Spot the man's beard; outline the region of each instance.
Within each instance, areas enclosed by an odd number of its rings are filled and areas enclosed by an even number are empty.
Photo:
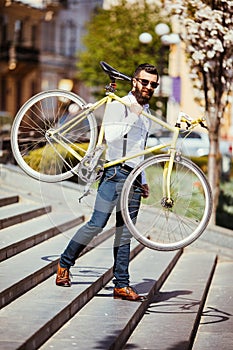
[[[149,90],[147,89],[143,91],[140,91],[136,86],[134,91],[132,91],[132,92],[135,97],[137,101],[140,105],[144,105],[149,103],[149,101],[153,95],[153,90]],[[147,92],[147,95],[146,96],[142,95],[142,92]]]

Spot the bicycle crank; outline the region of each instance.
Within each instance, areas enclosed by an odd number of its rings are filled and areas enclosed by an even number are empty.
[[[104,160],[100,158],[105,149],[105,145],[100,145],[94,149],[94,151],[85,156],[80,162],[78,167],[77,174],[80,178],[83,181],[87,183],[92,183],[98,180],[101,176],[103,169]]]

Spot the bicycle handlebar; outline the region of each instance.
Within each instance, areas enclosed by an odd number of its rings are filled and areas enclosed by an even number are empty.
[[[180,112],[177,119],[176,126],[179,127],[180,127],[181,123],[184,122],[187,124],[187,130],[193,127],[194,127],[199,124],[202,127],[208,129],[208,128],[204,123],[205,119],[206,118],[202,117],[195,119],[193,119],[187,114],[183,112]]]

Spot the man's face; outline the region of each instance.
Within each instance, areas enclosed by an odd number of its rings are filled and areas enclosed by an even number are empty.
[[[139,104],[142,105],[148,103],[151,98],[152,97],[157,84],[157,75],[150,74],[145,71],[141,71],[137,77],[133,78],[133,89],[132,91]]]

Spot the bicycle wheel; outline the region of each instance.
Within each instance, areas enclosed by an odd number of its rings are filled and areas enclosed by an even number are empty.
[[[87,110],[84,114],[85,101],[73,93],[61,90],[51,90],[42,92],[32,97],[21,107],[14,120],[11,133],[11,144],[14,157],[21,168],[30,176],[38,180],[49,182],[58,182],[73,176],[79,164],[79,160],[63,146],[68,145],[82,157],[87,153],[94,149],[97,137],[97,130],[96,121],[94,115]],[[60,130],[56,134],[56,141],[48,134],[57,130]]]
[[[172,202],[166,203],[163,193],[163,187],[164,167],[169,160],[169,155],[160,155],[149,158],[145,161],[130,174],[124,185],[122,193],[121,202],[122,214],[126,225],[136,239],[144,245],[152,249],[164,251],[176,250],[184,247],[188,245],[198,238],[205,229],[209,221],[212,210],[212,198],[210,186],[203,172],[193,163],[189,160],[181,157],[175,159],[171,175],[171,182],[170,189]],[[138,178],[142,172],[145,172],[150,191],[150,196],[146,199],[142,198],[140,207],[136,221],[131,219],[130,215],[133,211],[137,204],[131,198],[134,191],[138,184]]]

